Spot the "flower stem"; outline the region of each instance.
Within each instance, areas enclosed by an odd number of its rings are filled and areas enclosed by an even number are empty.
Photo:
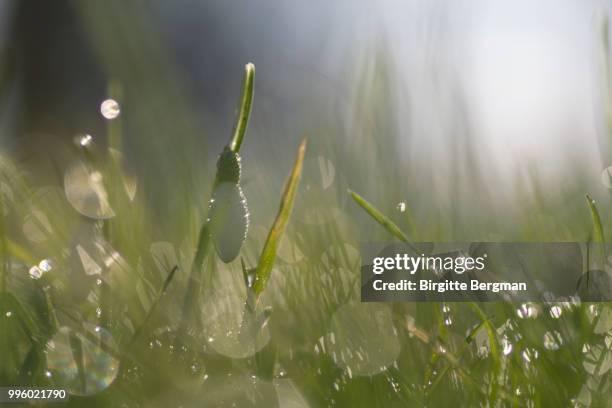
[[[242,95],[240,100],[240,104],[238,112],[238,117],[236,122],[232,139],[228,147],[234,152],[238,152],[239,151],[245,135],[251,111],[254,88],[255,66],[251,63],[246,63],[244,77],[242,88]]]

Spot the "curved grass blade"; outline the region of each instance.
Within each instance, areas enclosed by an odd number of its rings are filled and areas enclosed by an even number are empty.
[[[275,260],[278,246],[287,224],[292,210],[298,186],[302,171],[303,163],[306,147],[306,139],[303,139],[299,147],[298,152],[294,166],[289,178],[285,186],[281,200],[280,207],[275,220],[269,232],[261,254],[255,274],[255,279],[253,287],[256,298],[265,288],[268,280]]]
[[[389,218],[376,208],[369,202],[357,193],[351,190],[347,191],[356,203],[364,209],[367,213],[390,233],[401,241],[409,245],[416,252],[418,252],[410,243],[408,238],[404,232]]]
[[[594,229],[594,242],[601,243],[605,241],[604,237],[603,228],[601,220],[599,213],[595,204],[595,200],[588,194],[586,194],[585,197],[590,210]]]
[[[247,63],[245,66],[245,71],[242,89],[242,95],[239,108],[237,121],[235,127],[233,137],[228,147],[234,152],[238,152],[240,148],[245,135],[251,111],[254,88],[255,66],[251,63]]]
[[[141,333],[148,323],[150,319],[153,315],[158,305],[165,294],[169,285],[173,279],[177,270],[180,269],[175,265],[167,276],[164,282],[162,287],[153,303],[150,307],[143,320],[140,326],[135,330],[133,335],[128,343],[129,348],[138,338]]]
[[[602,269],[605,266],[606,262],[605,263],[606,258],[604,245],[605,239],[600,215],[598,210],[595,204],[595,200],[588,194],[586,194],[585,197],[590,210],[593,226],[594,233],[593,240],[599,246],[599,250],[601,258],[601,265]]]

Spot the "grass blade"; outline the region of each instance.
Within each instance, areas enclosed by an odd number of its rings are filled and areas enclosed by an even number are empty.
[[[178,266],[174,266],[166,278],[160,291],[157,297],[152,304],[145,316],[140,326],[135,330],[133,335],[128,343],[128,347],[132,345],[138,338],[143,329],[144,329],[153,315],[156,309],[162,298],[165,294],[170,283],[174,277],[177,270],[178,270]]]
[[[373,218],[380,224],[389,232],[398,239],[403,242],[408,243],[408,238],[402,230],[390,219],[361,196],[355,192],[349,189],[349,193],[355,202],[360,206]]]
[[[603,228],[601,220],[599,213],[595,204],[595,200],[588,194],[585,195],[590,211],[594,229],[594,242],[598,243],[602,243],[606,240],[604,238]]]
[[[278,246],[287,224],[292,210],[298,186],[302,171],[303,163],[306,147],[306,139],[303,139],[300,145],[294,166],[289,178],[285,186],[281,200],[280,207],[275,220],[269,232],[261,254],[255,274],[255,280],[253,286],[253,290],[256,297],[264,290],[270,275],[276,256]]]
[[[601,259],[601,263],[600,267],[603,268],[606,263],[606,257],[604,244],[605,240],[601,218],[598,210],[595,204],[595,200],[588,194],[585,195],[590,210],[593,226],[594,232],[593,236],[593,240],[598,247],[600,253]]]
[[[240,148],[245,135],[251,111],[254,88],[255,66],[251,63],[247,63],[245,66],[245,71],[242,89],[242,94],[240,102],[240,106],[238,112],[238,116],[235,127],[233,137],[228,147],[234,152],[238,152]]]

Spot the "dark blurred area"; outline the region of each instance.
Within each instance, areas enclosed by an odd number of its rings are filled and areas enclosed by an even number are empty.
[[[77,133],[86,129],[99,130],[104,126],[96,108],[105,95],[105,78],[86,34],[70,1],[59,0],[47,2],[25,0],[13,2],[12,10],[6,10],[8,15],[3,16],[9,27],[9,34],[5,44],[5,54],[8,58],[5,62],[11,70],[10,76],[15,80],[6,91],[18,92],[17,104],[20,112],[18,123],[15,123],[15,135],[20,144],[28,144],[34,141],[53,143],[69,140]],[[82,108],[91,105],[91,110]]]

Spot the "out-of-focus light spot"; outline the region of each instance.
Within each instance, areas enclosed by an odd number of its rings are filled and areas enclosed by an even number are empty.
[[[37,265],[33,266],[29,269],[29,276],[33,279],[38,279],[42,277],[43,273],[43,272]]]
[[[80,134],[75,137],[75,142],[77,146],[84,147],[90,147],[93,142],[93,137],[89,134]]]
[[[41,271],[45,272],[49,272],[53,267],[52,261],[48,259],[44,259],[40,261],[38,267]]]
[[[102,115],[105,119],[111,120],[115,119],[119,116],[120,112],[120,106],[118,102],[112,99],[108,99],[103,101],[100,107],[100,111]]]

